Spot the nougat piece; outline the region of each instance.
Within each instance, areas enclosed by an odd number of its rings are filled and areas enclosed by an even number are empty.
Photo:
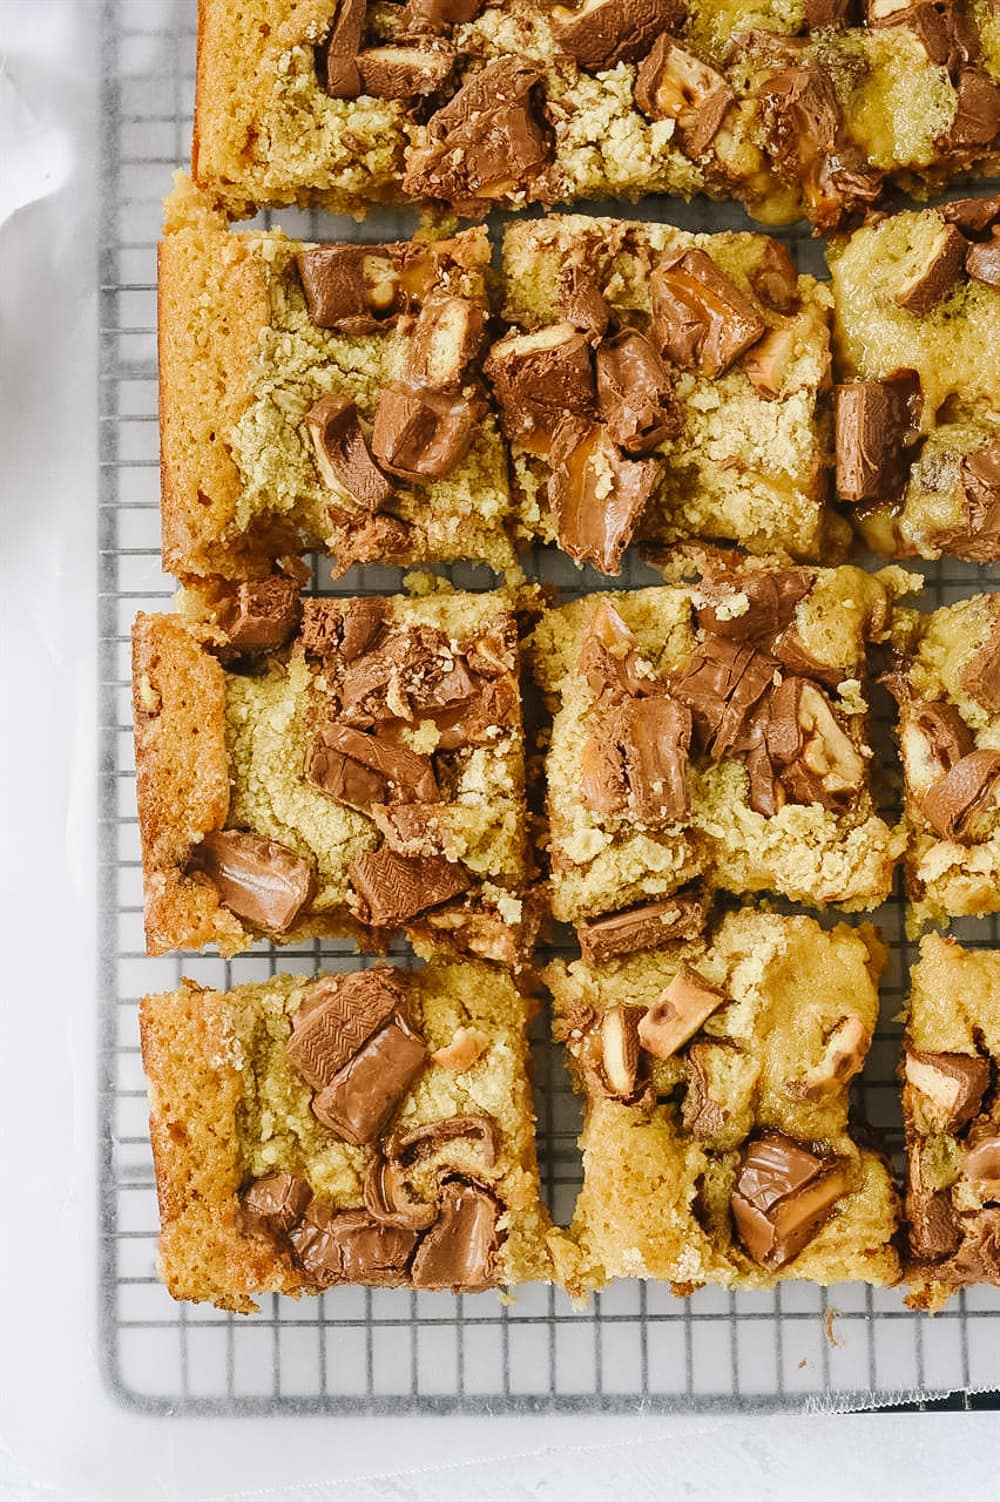
[[[953,940],[930,934],[921,941],[919,962],[912,969],[903,1062],[900,1067],[907,1153],[907,1188],[905,1204],[908,1250],[906,1277],[910,1291],[907,1302],[919,1309],[939,1310],[958,1289],[984,1282],[1000,1288],[1000,1001],[1000,951],[964,948]]]
[[[848,1085],[863,1066],[878,1018],[877,983],[887,952],[871,926],[822,928],[811,918],[770,915],[747,908],[725,917],[711,936],[599,963],[554,961],[544,975],[555,999],[555,1035],[566,1045],[573,1082],[585,1097],[584,1178],[568,1236],[554,1244],[558,1274],[573,1293],[586,1292],[617,1276],[664,1279],[682,1296],[707,1283],[736,1288],[766,1287],[790,1277],[826,1284],[857,1279],[884,1285],[898,1281],[897,1201],[887,1164],[853,1137],[848,1120]]]
[[[539,1196],[523,999],[503,972],[482,962],[434,963],[417,972],[380,968],[307,977],[285,974],[223,992],[184,982],[177,991],[144,998],[140,1011],[141,1052],[149,1083],[150,1129],[160,1209],[159,1268],[172,1297],[250,1313],[262,1292],[315,1293],[345,1283],[476,1292],[549,1276],[548,1219]],[[476,1056],[455,1066],[454,1041],[466,1033],[477,1039]]]
[[[517,625],[507,596],[445,592],[420,597],[309,599],[283,645],[237,655],[226,630],[233,613],[231,595],[200,596],[200,615],[139,616],[133,633],[137,784],[150,953],[216,942],[224,954],[233,954],[262,936],[280,942],[347,933],[363,948],[383,948],[390,934],[404,930],[429,949],[441,945],[515,965],[520,962],[528,870]]]

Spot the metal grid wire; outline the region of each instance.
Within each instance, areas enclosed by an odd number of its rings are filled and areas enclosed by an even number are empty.
[[[160,572],[155,325],[155,247],[171,169],[189,158],[197,0],[103,0],[103,201],[100,222],[100,821],[101,963],[100,1146],[103,1356],[107,1380],[121,1403],[150,1413],[763,1410],[875,1406],[997,1386],[1000,1292],[967,1290],[933,1321],[905,1310],[900,1294],[851,1284],[828,1290],[791,1282],[772,1292],[736,1293],[710,1289],[680,1301],[658,1285],[619,1281],[581,1311],[554,1289],[529,1286],[507,1305],[492,1294],[470,1296],[340,1288],[301,1302],[267,1295],[259,1315],[247,1318],[172,1302],[156,1277],[154,1258],[158,1222],[137,1027],[137,1000],[146,991],[174,988],[182,975],[221,988],[272,975],[279,968],[306,973],[358,964],[346,944],[326,943],[273,951],[266,945],[232,961],[193,956],[145,958],[129,681],[129,631],[137,609],[169,610],[173,583]],[[579,1181],[579,1107],[542,1019],[534,1030],[539,1150],[545,1195],[558,1222],[567,1223]],[[896,1024],[912,956],[898,897],[876,916],[893,950],[883,989],[883,1017],[859,1091],[862,1113],[899,1148]],[[657,203],[638,211],[697,228],[741,227],[747,222],[736,207]],[[985,586],[985,571],[949,563],[928,569],[927,609]],[[289,232],[312,238],[359,237],[355,225],[288,212],[279,217]],[[597,582],[548,551],[535,559],[534,574],[575,592]],[[339,582],[338,593],[398,590],[400,571],[367,566]],[[803,268],[823,274],[821,246],[793,232],[785,236]],[[957,936],[977,945],[998,943],[997,922],[956,924]],[[384,216],[367,235],[409,231],[405,216]],[[449,571],[456,584],[483,587],[483,571],[459,566]],[[631,564],[623,585],[657,581],[638,564]],[[316,579],[330,578],[314,558]]]

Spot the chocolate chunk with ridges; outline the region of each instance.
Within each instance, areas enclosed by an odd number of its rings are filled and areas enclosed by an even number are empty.
[[[339,657],[348,664],[366,653],[381,635],[387,619],[387,601],[376,597],[360,597],[343,601],[332,599],[307,599],[303,604],[300,640],[306,654],[320,658]]]
[[[330,31],[319,49],[320,77],[326,93],[336,99],[354,99],[362,92],[357,60],[365,24],[366,0],[338,0]]]
[[[900,747],[908,793],[917,800],[942,776],[974,748],[974,735],[954,705],[944,702],[917,702],[902,705],[900,725]]]
[[[836,491],[841,500],[852,502],[877,499],[897,499],[905,486],[915,452],[906,442],[919,424],[922,397],[919,377],[915,371],[901,371],[886,379],[835,386],[836,458]]]
[[[967,1153],[962,1174],[983,1203],[1000,1202],[1000,1135],[988,1121],[974,1125],[967,1139]]]
[[[815,577],[813,571],[803,568],[751,571],[702,584],[700,592],[709,601],[695,611],[698,624],[705,632],[769,650],[793,620],[798,603],[810,593]]]
[[[472,879],[464,868],[441,857],[405,857],[386,848],[365,855],[350,865],[348,875],[358,897],[358,915],[363,923],[376,927],[394,927],[468,889]]]
[[[483,367],[500,405],[505,435],[534,451],[545,454],[557,429],[567,416],[589,417],[595,413],[596,395],[590,345],[586,337],[568,320],[528,334],[511,334],[494,344]]]
[[[484,312],[480,305],[462,297],[437,297],[427,301],[422,308],[410,337],[406,360],[405,377],[412,383],[439,391],[457,390],[468,377],[468,368],[478,353],[484,330]]]
[[[979,55],[978,28],[960,0],[917,0],[916,4],[907,0],[866,0],[866,17],[868,25],[875,29],[902,24],[915,31],[930,59],[935,65],[946,66],[951,73]]]
[[[922,1259],[937,1261],[954,1254],[961,1242],[961,1230],[954,1212],[950,1193],[945,1189],[932,1189],[924,1184],[920,1163],[919,1151],[911,1151],[908,1168],[908,1181],[905,1202],[905,1214],[909,1227],[908,1241],[911,1253]]]
[[[764,241],[762,252],[756,264],[748,269],[747,276],[753,291],[764,304],[783,314],[790,314],[797,306],[799,301],[797,272],[787,248],[780,242],[768,237]]]
[[[355,659],[344,670],[340,684],[341,718],[363,728],[386,721],[434,719],[470,704],[481,691],[481,681],[470,672],[466,662],[442,631],[426,626],[393,629],[371,651]]]
[[[741,745],[745,744],[745,764],[749,782],[748,801],[752,810],[768,818],[774,817],[787,801],[785,790],[777,775],[777,771],[768,753],[766,740],[770,717],[769,698],[762,701],[750,717],[745,734],[741,739]]]
[[[371,970],[327,977],[311,991],[306,1001],[293,1019],[292,1031],[286,1047],[287,1058],[314,1090],[319,1090],[332,1083],[342,1068],[360,1049],[376,1030],[383,1026],[392,1014],[405,1005],[405,995],[392,977],[382,970]]]
[[[427,1062],[428,1051],[424,1042],[412,1029],[404,1018],[397,1015],[372,1036],[312,1100],[312,1109],[318,1120],[344,1140],[356,1146],[365,1145],[383,1135],[403,1099]]]
[[[596,354],[596,386],[601,415],[612,439],[633,457],[648,455],[661,443],[680,432],[681,420],[668,370],[646,337],[634,330],[627,330],[599,345]]]
[[[686,153],[693,158],[700,156],[708,147],[718,132],[726,112],[735,97],[722,75],[665,33],[661,33],[638,70],[634,92],[636,105],[651,119],[673,119],[677,121],[681,143]]]
[[[1000,221],[1000,196],[973,197],[955,200],[938,206],[936,210],[947,222],[955,225],[968,237],[973,238],[985,234]]]
[[[683,965],[659,998],[643,1014],[638,1027],[639,1042],[645,1050],[661,1060],[669,1059],[701,1028],[708,1017],[730,1000],[724,992],[714,986],[692,967]]]
[[[619,698],[625,695],[638,695],[651,690],[651,679],[639,673],[635,637],[613,605],[606,599],[599,602],[590,621],[580,652],[577,667],[584,676],[593,694],[598,697]]]
[[[579,564],[589,563],[604,574],[618,574],[624,552],[662,475],[662,462],[654,459],[633,460],[625,457],[604,426],[572,418],[564,421],[554,437],[550,455],[552,470],[547,487],[560,547]]]
[[[591,342],[596,343],[603,338],[608,326],[610,311],[601,289],[588,272],[578,267],[569,267],[560,274],[557,285],[556,301],[562,319],[584,333]]]
[[[692,654],[683,673],[673,679],[672,692],[691,709],[702,746],[716,761],[738,747],[757,703],[771,686],[778,666],[774,660],[749,647],[723,637],[709,635]]]
[[[316,326],[351,334],[370,333],[386,326],[398,312],[398,271],[385,246],[375,245],[322,245],[300,252],[296,258],[310,319]]]
[[[769,1268],[779,1268],[796,1258],[832,1213],[838,1199],[847,1191],[850,1174],[847,1159],[818,1154],[781,1133],[767,1133],[746,1150],[731,1204],[736,1231],[752,1261]]]
[[[636,62],[662,32],[679,28],[685,17],[684,0],[584,0],[576,10],[559,5],[553,7],[552,14],[555,41],[558,48],[573,57],[579,66],[593,72],[612,68],[623,62]]]
[[[987,709],[1000,712],[1000,596],[993,596],[992,603],[993,625],[987,640],[962,669],[959,680],[962,688]]]
[[[592,920],[578,926],[576,931],[583,959],[592,966],[599,966],[616,957],[656,947],[676,939],[693,938],[703,930],[706,914],[705,897],[679,893],[674,897]]]
[[[660,262],[650,275],[653,313],[652,335],[659,343],[661,351],[682,368],[697,370],[712,379],[726,372],[739,356],[765,334],[766,327],[752,303],[703,250],[694,248]]]
[[[297,1260],[314,1286],[319,1289],[342,1283],[397,1286],[407,1282],[407,1265],[417,1242],[417,1231],[378,1223],[364,1210],[337,1211],[331,1205],[314,1202],[290,1236]]]
[[[960,73],[956,85],[956,114],[948,133],[939,143],[945,149],[977,148],[992,145],[1000,132],[1000,86],[984,72],[974,68],[963,68]]]
[[[445,31],[454,26],[463,24],[476,18],[484,6],[486,0],[409,0],[404,13],[406,24],[404,30],[411,28],[415,31]]]
[[[267,932],[285,933],[312,895],[314,887],[313,872],[309,863],[279,842],[255,834],[232,830],[209,831],[192,850],[188,869],[205,873],[218,890],[220,901],[240,919]]]
[[[392,496],[392,485],[372,459],[355,404],[352,400],[335,393],[329,393],[318,400],[305,417],[319,470],[325,484],[339,494],[343,494],[367,510],[377,511],[386,505]]]
[[[279,649],[285,646],[297,630],[301,614],[301,604],[296,581],[280,576],[273,576],[264,580],[241,583],[217,605],[216,622],[228,639],[228,647],[238,654]]]
[[[463,459],[471,444],[482,409],[480,405],[458,396],[448,396],[402,381],[393,383],[382,392],[373,425],[372,448],[379,463],[392,474],[417,483],[445,476]]]
[[[967,243],[961,232],[952,225],[942,224],[940,230],[922,262],[896,290],[895,299],[897,304],[916,316],[924,317],[955,287],[965,259]]]
[[[994,228],[990,241],[968,245],[965,257],[965,267],[970,277],[991,288],[1000,288],[1000,229]]]
[[[440,1212],[437,1221],[423,1236],[413,1260],[411,1275],[414,1287],[430,1290],[450,1289],[456,1292],[477,1292],[496,1285],[498,1278],[497,1254],[500,1240],[498,1228],[500,1204],[488,1190],[459,1178],[450,1178],[442,1185],[439,1198]]]
[[[307,1182],[287,1172],[275,1172],[256,1179],[240,1195],[241,1217],[246,1225],[278,1235],[286,1235],[302,1216],[312,1197],[312,1190]]]
[[[804,16],[807,29],[812,32],[830,28],[838,29],[853,23],[856,7],[854,0],[804,0]]]
[[[460,213],[475,213],[478,208],[523,192],[548,197],[542,180],[553,152],[542,122],[541,105],[542,79],[535,66],[513,56],[493,62],[471,77],[446,105],[431,116],[426,128],[427,144],[410,151],[402,190],[410,197],[446,200]]]
[[[974,1055],[945,1052],[929,1052],[907,1049],[904,1070],[905,1079],[922,1097],[923,1112],[940,1131],[956,1133],[977,1115],[985,1092],[990,1082],[990,1060]]]
[[[804,62],[777,70],[760,90],[759,103],[766,151],[780,180],[800,186],[810,218],[818,229],[834,229],[846,211],[875,200],[881,191],[882,174],[870,167],[855,146],[841,140],[841,114],[832,80],[816,61]]]
[[[803,678],[789,677],[771,694],[766,735],[767,752],[791,801],[804,804],[817,803],[830,810],[854,801],[865,782],[865,764],[852,742],[837,721],[830,701],[820,688]]]
[[[974,844],[987,837],[991,821],[997,810],[1000,796],[1000,751],[983,749],[974,751],[965,756],[931,786],[923,796],[921,803],[922,814],[935,832],[945,839],[964,844]]]
[[[356,61],[364,93],[379,98],[405,100],[438,93],[448,81],[455,67],[456,56],[453,49],[440,44],[420,45],[386,45],[359,51]]]
[[[612,709],[587,746],[597,744],[588,764],[588,747],[584,747],[584,773],[580,787],[586,801],[598,812],[612,812],[628,805],[636,820],[648,828],[661,828],[681,821],[689,814],[688,757],[692,726],[691,711],[675,700],[659,696],[628,700]]]
[[[389,741],[332,720],[317,731],[305,763],[305,778],[339,803],[366,813],[373,805],[397,801],[403,803],[433,803],[439,798],[438,788],[430,758],[417,754],[401,743]]]

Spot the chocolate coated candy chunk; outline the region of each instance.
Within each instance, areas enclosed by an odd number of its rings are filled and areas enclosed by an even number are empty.
[[[557,305],[563,319],[585,334],[591,342],[596,343],[605,335],[611,313],[606,300],[596,281],[584,270],[578,267],[571,267],[561,272],[557,286]]]
[[[944,223],[941,227],[923,262],[896,292],[895,297],[897,304],[916,316],[923,317],[933,309],[955,286],[964,263],[968,247],[965,238],[955,226]]]
[[[436,44],[403,46],[389,45],[359,51],[356,61],[362,84],[362,92],[377,98],[405,100],[433,94],[441,90],[453,72],[456,56],[453,49]]]
[[[962,0],[933,0],[919,0],[914,5],[907,0],[866,0],[867,24],[874,29],[901,24],[915,31],[931,61],[937,65],[945,66],[952,72],[979,55],[979,38],[976,24],[966,11]]]
[[[437,1221],[423,1236],[413,1260],[411,1276],[416,1288],[476,1292],[496,1285],[498,1274],[497,1264],[499,1204],[490,1191],[458,1178],[446,1180],[440,1192],[440,1212]]]
[[[673,689],[676,696],[691,709],[702,745],[715,760],[719,759],[737,747],[747,728],[748,722],[758,702],[772,685],[778,663],[752,648],[719,636],[709,635],[691,655],[684,673],[675,679]]]
[[[830,810],[852,801],[864,784],[864,763],[850,739],[836,720],[831,704],[822,690],[805,679],[790,676],[771,694],[765,747],[772,764],[779,769],[781,782],[792,801],[805,804],[817,803]]]
[[[359,1146],[373,1142],[384,1133],[400,1104],[426,1063],[429,1050],[403,1017],[395,1016],[369,1039],[361,1048],[313,1098],[312,1109],[318,1120],[347,1142]]]
[[[760,339],[767,329],[753,304],[703,250],[694,248],[659,263],[650,276],[653,311],[653,333],[663,353],[682,368],[695,369],[712,379],[724,373],[744,351]]]
[[[830,28],[839,29],[852,23],[857,7],[854,0],[804,0],[804,13],[807,29],[812,32]]]
[[[965,498],[966,527],[961,532],[948,534],[947,543],[950,551],[969,561],[985,563],[1000,560],[1000,443],[972,453],[963,459],[960,472]]]
[[[407,1266],[417,1241],[417,1231],[378,1223],[364,1210],[337,1211],[331,1205],[314,1202],[290,1235],[296,1258],[315,1287],[324,1288],[340,1283],[353,1283],[373,1285],[397,1285],[407,1282]]]
[[[973,238],[985,234],[1000,221],[1000,196],[987,196],[959,199],[940,205],[936,210],[946,222],[956,225],[967,237]]]
[[[907,441],[919,422],[922,399],[919,376],[908,369],[886,379],[838,386],[835,390],[836,447],[836,492],[842,500],[853,502],[865,500],[898,498],[905,486],[913,458],[913,449],[906,447]]]
[[[481,681],[471,673],[463,656],[454,650],[445,634],[432,627],[416,627],[392,630],[373,650],[355,659],[345,668],[340,685],[341,718],[357,726],[401,719],[435,719],[472,702],[480,692]]]
[[[443,31],[475,19],[483,8],[486,0],[409,0],[404,14],[415,30]]]
[[[969,245],[965,255],[965,267],[970,277],[991,288],[1000,288],[1000,229],[994,228],[991,238],[988,242]]]
[[[375,805],[392,801],[434,803],[439,795],[432,764],[429,758],[418,754],[399,742],[391,742],[332,720],[318,730],[306,761],[305,774],[307,779],[336,801],[365,813]]]
[[[585,335],[568,320],[528,334],[510,334],[493,346],[484,367],[501,407],[504,431],[508,437],[537,452],[546,453],[559,426],[567,416],[588,417],[595,413],[596,393],[590,345]]]
[[[701,592],[710,602],[696,610],[698,625],[707,633],[770,650],[794,618],[797,605],[811,590],[815,577],[813,571],[803,568],[752,571],[703,584]]]
[[[678,44],[668,34],[660,34],[639,69],[635,87],[635,103],[651,119],[673,119],[677,121],[681,142],[686,153],[693,158],[701,156],[717,134],[734,95],[722,75],[694,54]]]
[[[845,1159],[817,1154],[785,1135],[770,1132],[748,1147],[730,1203],[737,1233],[750,1257],[761,1266],[778,1269],[796,1257],[829,1217],[838,1199],[848,1190],[849,1164]]]
[[[330,32],[319,50],[320,76],[326,92],[334,99],[355,99],[362,91],[357,59],[365,24],[366,0],[338,0]]]
[[[354,401],[331,392],[320,398],[305,416],[320,474],[327,485],[369,511],[377,511],[388,503],[392,495],[391,484],[372,459]]]
[[[931,1190],[923,1181],[919,1150],[912,1149],[909,1157],[907,1191],[905,1201],[905,1213],[909,1226],[908,1240],[911,1253],[920,1258],[936,1261],[953,1255],[961,1242],[961,1232],[948,1189]]]
[[[585,0],[576,11],[557,4],[552,11],[556,44],[582,67],[591,71],[610,69],[623,62],[633,62],[641,58],[661,32],[680,28],[685,16],[684,0]]]
[[[997,811],[1000,794],[1000,751],[984,749],[974,751],[965,756],[931,786],[922,797],[921,809],[928,823],[942,838],[972,845],[987,837],[992,819]]]
[[[841,115],[833,82],[817,63],[800,63],[774,72],[760,92],[760,109],[765,132],[765,146],[779,179],[800,185],[810,217],[819,229],[834,229],[846,210],[875,201],[881,190],[882,175],[868,166],[855,147],[840,141]]]
[[[693,938],[704,928],[706,905],[703,896],[678,893],[674,897],[589,921],[576,928],[583,958],[589,965],[598,966],[618,956],[656,947],[675,939]]]
[[[622,556],[660,479],[663,465],[655,459],[631,460],[624,456],[604,426],[579,419],[567,419],[558,430],[551,451],[552,472],[547,486],[559,544],[578,564],[589,563],[605,574],[615,574],[620,570]]]
[[[484,329],[484,312],[480,305],[462,297],[435,297],[425,302],[412,331],[406,359],[405,373],[407,381],[438,391],[456,391],[468,376],[468,367],[478,353]]]
[[[956,114],[948,134],[940,144],[951,149],[974,148],[992,145],[1000,132],[1000,87],[986,73],[974,68],[965,68],[960,72],[956,87]]]
[[[581,787],[585,800],[598,812],[615,812],[629,805],[637,821],[650,828],[660,828],[682,821],[689,813],[688,755],[692,726],[691,712],[677,701],[660,696],[628,700],[612,709],[584,751],[584,771]]]
[[[328,977],[313,989],[294,1018],[286,1052],[290,1062],[315,1091],[332,1083],[342,1068],[405,1001],[405,996],[391,976],[380,970],[370,970],[337,977]]]
[[[990,1081],[990,1061],[979,1056],[959,1053],[918,1051],[907,1049],[904,1067],[905,1080],[923,1097],[924,1112],[942,1132],[956,1133],[976,1116]]]
[[[916,703],[904,705],[901,712],[900,745],[908,790],[916,798],[974,748],[974,737],[956,707],[946,702]]]
[[[759,261],[747,271],[748,280],[755,294],[766,305],[784,314],[792,312],[798,304],[798,283],[797,274],[789,252],[782,243],[766,237]]]
[[[463,459],[471,444],[481,410],[478,405],[458,396],[448,396],[405,382],[395,382],[383,391],[376,414],[372,437],[372,447],[378,461],[388,472],[417,483],[445,476]]]
[[[640,1065],[640,1053],[638,1029],[641,1011],[638,1007],[615,1006],[602,1013],[600,1026],[603,1081],[610,1095],[622,1100],[628,1100],[636,1094]]]
[[[637,457],[650,454],[666,439],[679,433],[681,421],[669,372],[648,340],[637,331],[627,330],[598,346],[596,357],[596,384],[601,413],[610,435],[629,455]]]
[[[352,662],[370,649],[381,634],[386,621],[387,609],[385,600],[373,597],[361,597],[344,601],[329,599],[308,599],[304,602],[300,639],[306,654],[322,658],[337,656],[347,663]]]
[[[472,879],[463,867],[442,857],[405,857],[385,848],[363,856],[349,867],[349,878],[358,895],[358,915],[363,922],[375,927],[394,927],[414,916],[451,898],[468,889]]]
[[[313,874],[309,863],[278,842],[258,835],[233,830],[209,831],[193,849],[190,859],[190,869],[206,873],[218,890],[220,901],[238,917],[267,932],[285,933],[313,893]]]
[[[985,708],[1000,712],[1000,596],[990,598],[994,619],[992,628],[984,645],[969,661],[963,669],[960,678],[961,686]]]
[[[307,1182],[286,1172],[276,1172],[255,1180],[240,1196],[242,1218],[246,1224],[273,1234],[287,1234],[303,1214],[312,1197],[312,1190]]]
[[[279,649],[287,644],[297,629],[301,613],[301,604],[296,581],[279,576],[274,576],[264,580],[241,583],[219,603],[216,614],[218,626],[227,636],[229,646],[236,654]]]
[[[619,613],[608,600],[600,600],[592,617],[582,644],[577,665],[595,696],[613,699],[649,692],[654,685],[649,678],[639,673],[635,637]]]
[[[985,1203],[1000,1202],[1000,1135],[987,1117],[973,1126],[967,1138],[967,1154],[963,1170],[964,1177],[971,1186],[975,1194]]]
[[[300,252],[296,257],[310,319],[316,326],[351,334],[370,333],[388,325],[399,311],[398,271],[386,247],[378,245],[322,245]]]
[[[661,996],[646,1010],[638,1024],[639,1042],[645,1050],[661,1060],[671,1058],[701,1028],[708,1017],[730,1000],[725,992],[711,984],[696,970],[683,964]]]

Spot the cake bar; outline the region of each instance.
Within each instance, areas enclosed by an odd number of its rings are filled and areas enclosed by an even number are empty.
[[[725,916],[710,941],[695,940],[599,963],[554,961],[543,973],[555,999],[556,1036],[565,1042],[576,1086],[585,1095],[584,1178],[569,1235],[553,1242],[558,1275],[574,1293],[586,1292],[617,1276],[665,1279],[681,1296],[706,1283],[740,1288],[765,1287],[787,1277],[827,1284],[851,1279],[889,1285],[898,1280],[896,1195],[885,1162],[853,1139],[848,1126],[848,1085],[864,1064],[878,1016],[877,979],[885,959],[884,947],[871,927],[822,929],[809,917],[788,918],[745,910]]]
[[[506,454],[478,374],[478,354],[488,316],[486,280],[491,251],[483,228],[431,243],[307,245],[275,232],[233,233],[181,175],[166,208],[166,229],[159,256],[159,330],[164,568],[178,576],[263,577],[279,559],[314,548],[335,554],[338,575],[355,562],[392,563],[468,559],[502,570],[514,564]]]
[[[229,956],[262,937],[282,942],[327,935],[351,935],[362,948],[379,950],[401,928],[430,949],[442,944],[515,965],[527,936],[523,900],[528,872],[516,624],[505,596],[440,592],[421,598],[310,599],[300,603],[292,582],[275,579],[236,586],[197,617],[139,615],[132,633],[137,784],[149,953],[215,943]]]
[[[906,860],[908,895],[913,906],[912,927],[957,916],[980,916],[1000,910],[1000,595],[978,595],[909,621],[901,615],[898,626],[907,638],[902,665],[887,680],[899,703],[899,736],[910,837]]]
[[[836,420],[836,492],[852,515],[866,544],[883,555],[935,558],[947,553],[977,563],[1000,561],[1000,197],[956,200],[920,213],[906,211],[857,231],[847,242],[831,248],[830,261],[835,307]]]
[[[345,1283],[475,1292],[548,1276],[547,1217],[539,1199],[523,999],[500,971],[468,960],[412,972],[380,968],[309,978],[288,974],[220,993],[185,981],[177,991],[144,998],[140,1012],[142,1057],[149,1080],[150,1126],[161,1220],[159,1263],[164,1283],[176,1299],[209,1300],[221,1308],[250,1313],[259,1293],[314,1293]]]
[[[743,233],[691,234],[667,225],[575,216],[555,216],[509,225],[503,243],[504,318],[516,327],[492,346],[485,363],[511,447],[519,506],[526,523],[581,562],[615,575],[629,540],[670,545],[690,537],[737,542],[755,553],[818,561],[824,548],[825,475],[830,447],[830,415],[826,405],[830,371],[829,292],[811,277],[797,276],[785,247],[768,237]]]
[[[915,582],[897,568],[870,575],[847,565],[836,569],[772,568],[749,563],[720,566],[698,584],[592,595],[547,614],[531,637],[535,672],[555,712],[546,766],[553,913],[576,926],[585,954],[619,953],[689,933],[702,917],[702,905],[689,884],[700,881],[738,893],[769,889],[798,901],[856,909],[874,907],[886,898],[904,838],[877,813],[870,787],[865,688],[867,648],[890,631],[894,597]]]
[[[953,940],[928,935],[921,941],[919,962],[912,971],[904,1060],[901,1069],[908,1166],[906,1204],[910,1261],[906,1271],[910,1292],[907,1302],[919,1309],[939,1310],[957,1289],[978,1283],[1000,1284],[1000,951],[963,949]]]

